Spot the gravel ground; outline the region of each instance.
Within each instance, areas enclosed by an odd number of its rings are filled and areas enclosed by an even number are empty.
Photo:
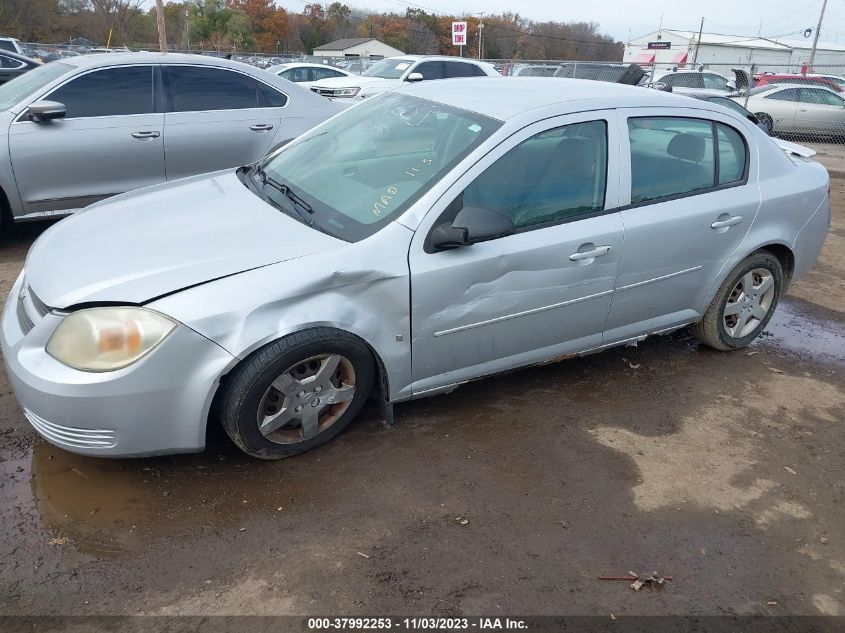
[[[25,421],[0,371],[0,614],[535,614],[845,614],[845,513],[842,508],[845,465],[845,180],[833,180],[834,221],[822,258],[813,271],[790,289],[765,335],[749,350],[723,354],[700,347],[683,331],[626,348],[473,383],[450,394],[397,406],[397,424],[387,429],[371,410],[328,447],[282,462],[264,463],[243,458],[215,428],[205,453],[140,460],[100,460],[71,455],[40,440]],[[5,295],[40,227],[28,226],[0,236],[0,292]],[[597,574],[623,574],[630,570],[671,574],[675,579],[662,592],[631,592],[625,583],[598,582]]]

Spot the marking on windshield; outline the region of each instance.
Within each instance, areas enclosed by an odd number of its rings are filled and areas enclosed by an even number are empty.
[[[394,196],[398,193],[398,189],[393,186],[387,188],[386,193],[381,195],[378,201],[374,203],[372,211],[376,216],[380,217],[383,212],[387,209],[387,205],[391,202]]]

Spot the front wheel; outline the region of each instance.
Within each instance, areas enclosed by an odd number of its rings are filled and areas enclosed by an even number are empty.
[[[227,433],[236,445],[249,455],[264,459],[279,459],[309,450],[327,442],[339,434],[359,412],[372,388],[375,366],[370,350],[360,339],[342,331],[325,328],[314,328],[290,336],[270,344],[250,356],[231,373],[224,389],[219,410],[222,423]]]
[[[758,251],[739,263],[723,283],[700,321],[692,326],[692,333],[703,343],[720,351],[744,348],[761,333],[773,314],[783,288],[783,272],[779,260],[767,251]]]

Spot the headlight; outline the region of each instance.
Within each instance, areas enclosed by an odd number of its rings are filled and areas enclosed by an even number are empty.
[[[360,91],[360,87],[352,87],[348,88],[343,88],[335,89],[333,96],[338,97],[354,97]]]
[[[100,307],[80,310],[69,315],[61,322],[48,341],[46,349],[49,354],[64,364],[83,371],[100,372],[116,370],[134,363],[159,345],[176,327],[176,323],[164,315],[145,308],[127,307]]]

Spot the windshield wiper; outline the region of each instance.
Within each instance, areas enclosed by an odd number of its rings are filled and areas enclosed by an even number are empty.
[[[262,186],[270,186],[284,195],[292,204],[292,209],[307,226],[314,226],[315,222],[310,216],[314,213],[313,208],[306,202],[292,191],[288,185],[275,179],[268,175],[261,165],[255,166],[255,173],[260,179]]]

